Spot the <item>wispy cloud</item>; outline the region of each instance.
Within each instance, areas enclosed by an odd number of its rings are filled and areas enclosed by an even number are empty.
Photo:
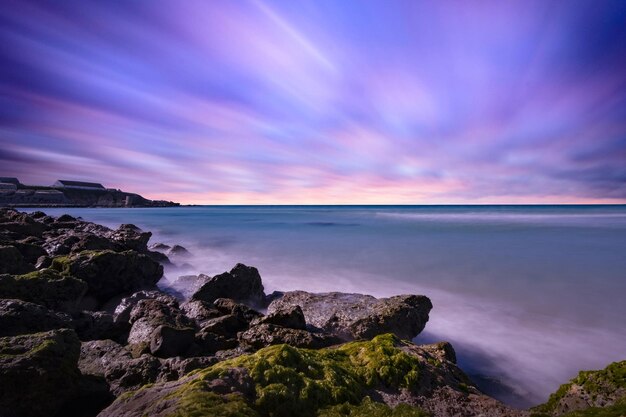
[[[0,10],[0,174],[19,176],[24,182],[49,183],[60,177],[94,180],[154,197],[196,203],[465,203],[626,202],[626,5],[622,2],[494,2],[468,5],[439,2],[300,2],[264,1],[232,2],[219,0],[210,2],[136,2],[120,5],[74,1],[59,3],[16,2]]]

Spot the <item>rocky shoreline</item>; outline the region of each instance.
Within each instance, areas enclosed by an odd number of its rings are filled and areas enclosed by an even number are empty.
[[[190,298],[158,288],[164,266],[185,258],[185,248],[148,243],[152,234],[127,223],[115,230],[66,215],[54,218],[40,211],[28,214],[11,209],[0,209],[0,417],[88,416],[356,416],[626,416],[626,361],[614,363],[603,370],[583,372],[552,395],[548,402],[529,410],[515,410],[482,393],[456,364],[454,348],[447,342],[419,346],[409,342],[425,328],[433,303],[424,295],[401,295],[379,299],[363,294],[290,292],[266,294],[258,269],[238,263],[232,270],[212,277],[204,275],[180,277],[180,284],[196,288]]]

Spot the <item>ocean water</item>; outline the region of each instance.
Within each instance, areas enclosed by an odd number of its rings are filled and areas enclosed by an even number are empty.
[[[185,268],[165,271],[164,286],[186,273],[218,274],[241,262],[259,268],[267,293],[274,290],[343,291],[386,296],[405,293],[426,294],[435,304],[425,331],[414,340],[419,343],[447,340],[456,348],[459,363],[485,391],[512,405],[524,407],[546,401],[548,394],[582,369],[597,369],[626,356],[626,206],[201,206],[195,207],[136,209],[45,209],[51,215],[66,213],[113,227],[130,222],[155,233],[151,241],[184,245],[194,254]]]

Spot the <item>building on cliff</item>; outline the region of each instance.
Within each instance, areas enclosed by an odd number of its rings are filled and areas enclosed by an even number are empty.
[[[58,188],[80,189],[87,190],[106,190],[102,184],[76,181],[62,180],[57,180],[53,185],[53,187]]]
[[[7,184],[12,184],[16,186],[16,187],[21,184],[20,183],[18,179],[14,177],[0,177],[0,183]]]

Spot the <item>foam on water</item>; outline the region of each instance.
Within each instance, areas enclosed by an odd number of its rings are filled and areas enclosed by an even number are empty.
[[[489,392],[508,403],[521,407],[544,401],[549,393],[582,369],[596,369],[626,358],[626,303],[622,302],[626,291],[626,206],[553,206],[331,207],[195,207],[152,209],[57,209],[45,211],[57,215],[65,212],[114,227],[122,223],[133,223],[156,234],[151,241],[184,245],[194,254],[185,268],[166,271],[166,282],[174,281],[178,275],[203,273],[211,275],[230,269],[237,261],[259,267],[267,292],[277,290],[339,291],[369,293],[380,297],[409,292],[429,295],[435,306],[425,331],[415,341],[422,343],[447,339],[455,345],[461,366]]]

